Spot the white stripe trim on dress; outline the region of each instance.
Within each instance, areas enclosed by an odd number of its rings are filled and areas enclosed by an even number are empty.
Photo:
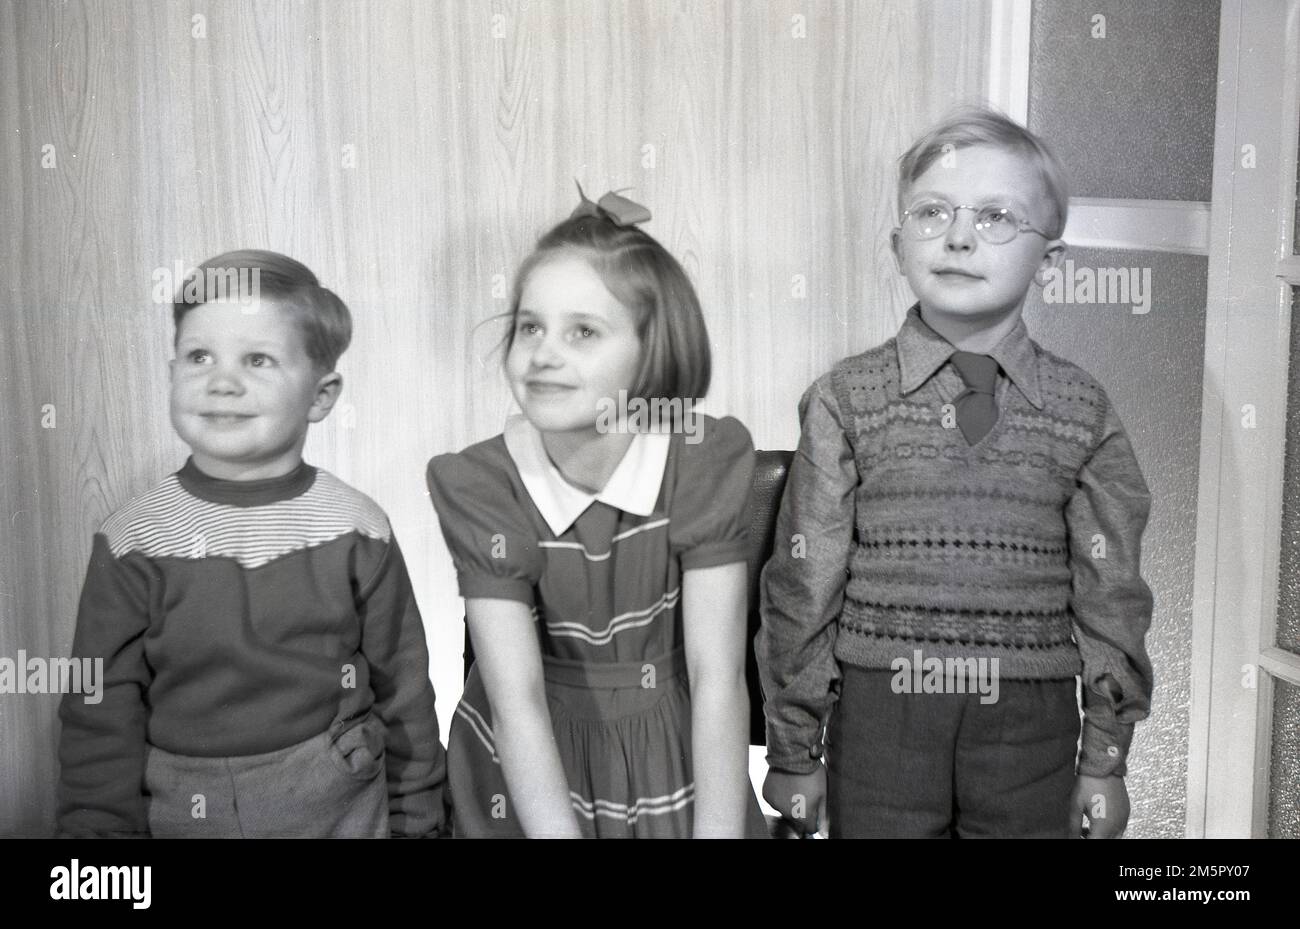
[[[593,554],[581,544],[576,542],[552,541],[540,540],[538,544],[539,548],[550,549],[569,549],[581,551],[584,556],[588,561],[597,562],[608,560],[613,552],[612,544],[642,532],[663,527],[669,525],[670,519],[665,517],[629,529],[615,535],[611,539],[611,550],[603,554]]]
[[[459,703],[456,709],[456,714],[466,721],[469,726],[491,755],[493,763],[499,763],[499,759],[495,751],[493,734],[491,728],[487,722],[476,709],[464,703]]]
[[[668,795],[649,798],[638,798],[629,805],[601,799],[588,801],[574,791],[569,792],[574,811],[588,820],[593,821],[599,816],[625,821],[629,825],[635,825],[640,816],[653,816],[668,815],[693,804],[694,786],[693,782]]]
[[[637,798],[631,805],[597,798],[589,802],[576,792],[570,791],[571,803],[575,812],[593,822],[598,815],[623,821],[634,826],[640,816],[668,815],[693,803],[694,795],[694,786],[693,782],[670,794],[646,798]],[[494,740],[490,726],[477,710],[462,702],[456,709],[456,715],[465,720],[475,735],[489,752],[494,763],[499,765],[500,761],[493,746]]]
[[[641,532],[669,525],[671,518],[665,517],[660,519],[647,522],[616,534],[612,537],[611,542],[617,542],[637,534]]]
[[[647,608],[622,614],[613,618],[603,630],[596,630],[575,622],[547,622],[547,630],[553,636],[565,636],[578,638],[596,645],[608,644],[618,632],[647,625],[663,612],[677,605],[680,594],[680,587],[663,595],[658,602]]]

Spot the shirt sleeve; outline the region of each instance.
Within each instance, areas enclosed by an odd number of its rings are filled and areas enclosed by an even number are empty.
[[[516,600],[531,606],[535,603],[535,588],[542,574],[537,534],[528,524],[506,476],[488,463],[472,461],[463,453],[437,456],[429,462],[427,476],[428,487],[450,555],[457,571],[460,595],[466,598],[494,598]]]
[[[60,706],[61,732],[59,748],[60,772],[57,822],[59,834],[78,837],[149,836],[144,790],[147,717],[145,695],[153,676],[144,655],[144,638],[149,626],[150,585],[147,562],[138,557],[115,558],[104,535],[96,534],[80,601],[71,657],[102,663],[99,693],[65,693]]]
[[[840,673],[834,650],[838,616],[842,606],[854,525],[854,496],[859,477],[833,388],[832,374],[812,384],[800,402],[801,437],[791,467],[778,516],[773,554],[763,570],[761,584],[762,625],[755,642],[765,701],[769,766],[801,775],[812,771],[820,764],[822,727],[834,701]]]
[[[671,507],[671,543],[680,560],[682,571],[747,561],[755,455],[749,431],[737,419],[727,417],[717,420],[706,418],[699,442],[692,442],[689,435],[682,439],[680,466]]]
[[[389,800],[389,825],[392,836],[432,837],[446,832],[446,758],[439,736],[434,690],[429,678],[429,659],[424,628],[400,548],[394,538],[384,544],[378,565],[359,591],[359,609],[362,625],[362,652],[370,668],[370,682],[375,697],[374,710],[386,725],[385,749]]]
[[[1140,575],[1140,542],[1149,514],[1151,498],[1133,450],[1116,412],[1103,393],[1106,406],[1099,443],[1078,474],[1076,490],[1066,507],[1072,578],[1071,606],[1075,633],[1082,661],[1082,696],[1084,720],[1078,773],[1094,776],[1124,775],[1135,722],[1148,716],[1154,677],[1143,639],[1151,623],[1153,600],[1151,591]]]

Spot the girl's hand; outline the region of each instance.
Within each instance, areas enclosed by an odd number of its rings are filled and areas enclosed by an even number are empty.
[[[1086,837],[1091,839],[1110,838],[1119,838],[1126,827],[1130,812],[1129,800],[1124,779],[1120,776],[1099,777],[1079,775],[1071,802],[1070,813],[1073,828],[1078,829],[1083,817],[1087,817],[1090,825]]]
[[[829,834],[829,823],[826,811],[827,779],[824,765],[819,764],[813,773],[800,775],[773,769],[766,776],[762,790],[764,799],[782,814],[784,818],[796,824],[805,836],[818,832],[824,835]]]

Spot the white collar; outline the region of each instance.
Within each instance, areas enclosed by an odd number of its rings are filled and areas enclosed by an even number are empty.
[[[595,500],[635,515],[648,517],[655,510],[665,470],[671,437],[668,433],[636,433],[625,454],[603,489],[593,494],[577,488],[564,479],[547,455],[540,431],[520,413],[508,418],[504,431],[505,444],[528,492],[554,534],[558,536],[569,529]]]

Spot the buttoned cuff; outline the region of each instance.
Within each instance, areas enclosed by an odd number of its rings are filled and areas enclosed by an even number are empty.
[[[1083,721],[1081,749],[1077,767],[1077,774],[1096,777],[1123,776],[1127,773],[1126,762],[1134,731],[1134,724],[1115,721],[1113,711],[1108,714],[1103,711],[1090,710]]]
[[[777,748],[778,742],[769,730],[768,739],[769,751],[766,757],[769,769],[797,775],[806,775],[814,772],[822,765],[823,747],[820,733],[811,743],[802,746],[788,743],[784,746]]]

